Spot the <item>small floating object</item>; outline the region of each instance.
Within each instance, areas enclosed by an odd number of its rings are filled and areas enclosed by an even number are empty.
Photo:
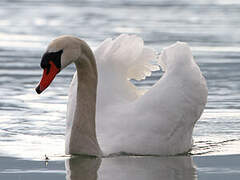
[[[46,154],[45,155],[45,165],[47,168],[49,159]]]
[[[45,161],[48,161],[49,159],[45,153]]]

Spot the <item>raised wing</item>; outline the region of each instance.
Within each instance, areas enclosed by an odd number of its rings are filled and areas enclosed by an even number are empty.
[[[132,101],[138,98],[138,92],[136,88],[129,80],[134,79],[138,80],[145,79],[146,76],[150,76],[153,70],[158,70],[160,66],[153,65],[151,61],[156,60],[156,54],[154,50],[146,47],[145,48],[143,40],[139,37],[134,35],[126,35],[124,34],[119,36],[115,39],[106,39],[95,51],[95,55],[98,68],[99,81],[98,86],[98,98],[99,106],[113,105],[115,103],[122,103]]]

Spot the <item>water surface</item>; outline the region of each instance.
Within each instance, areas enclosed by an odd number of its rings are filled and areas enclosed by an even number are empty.
[[[208,103],[206,109],[194,130],[194,147],[190,154],[203,156],[192,158],[196,165],[197,170],[192,166],[186,170],[187,176],[196,178],[196,172],[206,172],[198,162],[205,160],[205,156],[209,156],[211,162],[216,162],[213,155],[223,155],[219,162],[234,160],[235,156],[226,156],[230,154],[239,154],[240,126],[239,94],[240,84],[240,45],[240,1],[214,0],[198,0],[194,1],[186,0],[173,1],[157,0],[118,0],[114,1],[92,0],[79,1],[75,0],[70,1],[64,0],[57,1],[53,0],[47,1],[33,0],[12,1],[2,0],[0,4],[0,93],[1,97],[0,104],[1,121],[0,134],[0,155],[5,156],[12,156],[13,163],[18,162],[22,164],[21,168],[25,168],[24,163],[31,163],[25,167],[30,168],[32,164],[41,164],[37,169],[43,168],[41,162],[24,161],[14,159],[14,157],[32,159],[44,159],[45,154],[51,157],[58,157],[64,154],[64,142],[65,120],[68,87],[74,71],[74,65],[60,73],[45,93],[40,96],[35,93],[34,89],[40,78],[42,73],[39,67],[40,59],[49,41],[60,35],[69,34],[77,36],[85,40],[94,48],[107,37],[115,37],[121,33],[133,33],[143,37],[146,45],[153,47],[160,51],[165,47],[177,41],[184,41],[189,43],[192,48],[193,54],[207,80],[209,90]],[[129,159],[124,157],[116,160],[120,162],[124,161],[116,170],[111,169],[105,170],[100,168],[100,173],[124,174],[123,165],[127,160],[127,164],[132,164],[136,169],[126,168],[126,174],[136,171],[140,173],[137,177],[142,178],[146,176],[151,177],[151,169],[156,173],[156,177],[164,177],[164,173],[167,168],[161,170],[149,168],[145,174],[143,168],[135,165],[135,159]],[[154,72],[152,76],[141,82],[133,82],[140,88],[150,88],[161,76],[162,72]],[[53,161],[54,173],[49,169],[39,172],[47,176],[55,173],[65,178],[63,161]],[[164,161],[152,158],[153,163],[160,164],[160,169]],[[106,159],[101,164],[107,164],[116,159]],[[192,159],[188,157],[183,157],[183,159],[192,163]],[[215,163],[217,170],[220,174],[222,169]],[[175,176],[179,168],[172,167],[168,169],[176,169]],[[10,174],[1,174],[1,176],[7,176]],[[99,178],[106,179],[107,175]],[[4,159],[10,162],[11,158]],[[157,172],[163,172],[162,176]],[[24,179],[30,178],[24,175]]]

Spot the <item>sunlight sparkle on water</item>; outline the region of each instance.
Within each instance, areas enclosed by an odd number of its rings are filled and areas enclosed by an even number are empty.
[[[1,150],[1,154],[5,154],[11,156],[15,156],[24,158],[35,159],[42,159],[46,155],[45,154],[49,156],[61,156],[65,154],[64,151],[64,137],[62,136],[57,136],[55,135],[51,136],[45,135],[47,136],[40,136],[26,135],[22,134],[20,135],[16,135],[12,137],[16,140],[12,141],[0,141],[0,146],[5,148]]]

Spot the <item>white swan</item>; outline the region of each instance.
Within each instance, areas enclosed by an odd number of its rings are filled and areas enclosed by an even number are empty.
[[[145,47],[141,38],[135,36],[121,35],[114,40],[110,39],[105,40],[96,50],[94,55],[85,42],[75,37],[69,36],[62,36],[52,41],[48,47],[46,53],[42,56],[41,66],[44,70],[42,79],[36,90],[39,93],[46,89],[57,73],[71,63],[75,63],[77,71],[74,76],[70,87],[68,108],[67,115],[66,138],[66,154],[84,154],[98,156],[120,153],[125,153],[143,155],[173,155],[188,152],[192,146],[192,133],[194,125],[201,115],[207,101],[207,86],[204,78],[198,66],[193,59],[189,46],[185,43],[177,43],[163,50],[159,58],[159,64],[166,70],[162,78],[149,90],[143,95],[139,94],[137,89],[128,79],[144,79],[155,67],[151,64],[151,60],[155,59],[155,52],[151,49]]]

